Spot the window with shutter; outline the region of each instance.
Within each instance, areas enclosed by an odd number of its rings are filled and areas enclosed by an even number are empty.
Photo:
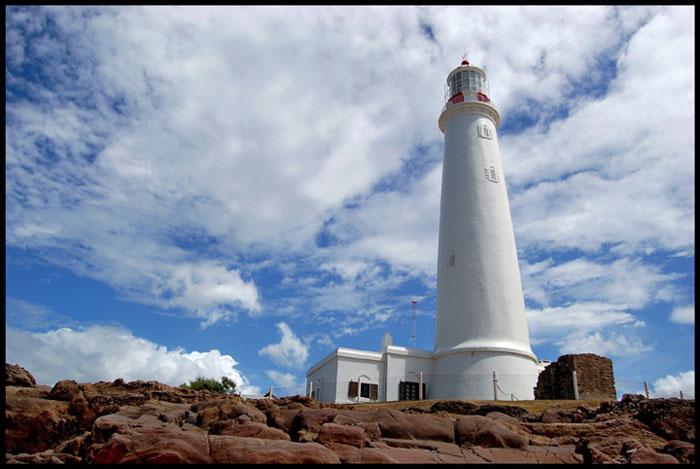
[[[370,399],[375,400],[379,399],[378,398],[378,385],[376,384],[370,384]]]
[[[370,396],[370,384],[368,383],[361,383],[360,396],[360,397],[369,398]]]
[[[419,400],[419,382],[399,382],[399,400]],[[426,399],[426,385],[427,384],[423,383],[423,399]]]
[[[353,398],[357,397],[358,393],[358,382],[356,381],[350,381],[349,384],[348,393],[348,397]]]

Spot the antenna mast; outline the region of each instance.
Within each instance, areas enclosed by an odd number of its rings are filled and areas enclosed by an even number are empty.
[[[416,307],[417,301],[415,300],[411,300],[412,306],[412,331],[411,346],[415,348],[416,330]]]

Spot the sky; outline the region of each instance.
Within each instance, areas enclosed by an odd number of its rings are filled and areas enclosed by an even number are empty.
[[[553,361],[567,353],[595,353],[612,359],[618,395],[643,392],[646,380],[653,396],[694,396],[694,123],[694,7],[396,7],[36,7],[6,6],[6,205],[6,361],[26,367],[42,385],[70,378],[80,382],[143,379],[178,385],[200,376],[233,378],[242,394],[255,395],[273,388],[277,395],[304,394],[306,370],[339,347],[378,350],[387,331],[396,345],[411,346],[411,301],[416,301],[416,348],[433,350],[438,227],[443,137],[436,124],[444,102],[445,79],[464,57],[486,71],[490,97],[502,116],[498,137],[514,228],[532,349],[538,358]]]

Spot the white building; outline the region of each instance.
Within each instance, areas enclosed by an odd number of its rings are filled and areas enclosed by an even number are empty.
[[[339,348],[307,371],[307,393],[318,400],[332,402],[388,401],[419,398],[442,399],[533,399],[538,374],[544,367],[531,350],[514,235],[497,138],[500,115],[488,96],[484,71],[465,60],[447,76],[446,103],[437,123],[445,136],[439,234],[435,349],[430,351],[394,346],[386,336],[379,352]]]

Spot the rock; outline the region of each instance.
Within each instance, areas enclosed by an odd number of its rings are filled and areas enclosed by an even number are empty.
[[[49,394],[49,398],[61,401],[70,402],[79,397],[84,397],[82,392],[78,386],[78,383],[73,380],[61,380],[54,385]]]
[[[208,437],[210,462],[220,464],[317,464],[340,463],[340,459],[336,453],[317,443],[298,443],[289,441],[273,440],[265,440],[254,438],[243,438],[232,436],[211,435]]]
[[[388,408],[381,408],[374,411],[371,417],[372,421],[376,422],[379,427],[382,437],[387,438],[412,439],[413,437],[411,425],[404,414],[402,412]]]
[[[319,443],[325,445],[329,443],[335,443],[352,446],[359,448],[363,448],[365,445],[365,433],[363,429],[357,426],[341,425],[330,423],[324,423],[321,427],[316,440]]]
[[[432,405],[430,411],[434,413],[441,411],[456,414],[467,415],[471,414],[473,410],[477,409],[479,406],[467,402],[452,400],[448,400],[444,401],[439,401]]]
[[[520,449],[495,447],[491,448],[485,448],[477,446],[468,449],[487,462],[501,464],[517,464],[524,463],[547,464],[581,464],[583,457],[575,452],[575,446],[571,445],[566,447],[533,447]]]
[[[680,463],[687,464],[695,464],[695,448],[694,444],[679,440],[672,440],[667,442],[661,451],[675,457]]]
[[[679,462],[676,458],[669,454],[659,453],[648,447],[641,447],[641,448],[633,450],[629,458],[629,462],[633,464],[678,464]]]
[[[517,448],[527,447],[529,439],[527,435],[523,433],[519,433],[510,429],[500,422],[496,420],[481,416],[476,415],[460,416],[455,423],[455,442],[461,446],[468,445],[474,445],[486,447]]]
[[[541,414],[540,421],[544,423],[575,423],[582,422],[584,419],[583,415],[578,411],[567,410],[559,409],[547,409]]]
[[[20,366],[6,363],[6,377],[5,386],[31,387],[36,386],[36,380],[27,370]]]
[[[166,464],[202,464],[210,462],[208,439],[206,435],[199,433],[184,431],[173,425],[168,424],[160,428],[150,427],[132,427],[125,429],[123,433],[116,433],[111,436],[107,443],[88,456],[88,462],[99,464],[133,463]]]
[[[224,435],[242,437],[248,437],[268,440],[281,440],[290,441],[289,435],[276,428],[271,428],[264,424],[257,422],[247,422],[239,424],[231,420],[215,422],[210,428],[209,433],[215,435]]]
[[[638,412],[633,416],[648,426],[652,432],[668,440],[680,440],[694,443],[695,439],[695,413],[694,400],[682,400],[674,398],[661,398],[657,399],[650,399],[641,401],[638,406]]]
[[[449,443],[454,443],[454,421],[448,418],[431,415],[422,415],[424,414],[413,415],[409,414],[404,416],[408,423],[411,436],[416,439],[421,440],[432,440],[441,441]]]
[[[504,405],[494,405],[488,404],[486,405],[482,405],[477,407],[468,413],[468,415],[480,415],[484,416],[492,412],[498,412],[516,418],[522,418],[528,414],[527,410],[521,407],[516,406]]]
[[[21,453],[32,454],[44,451],[54,447],[67,438],[80,432],[78,421],[68,412],[68,403],[46,399],[48,393],[35,388],[21,387],[6,387],[5,405],[5,452],[13,454]],[[28,394],[21,392],[24,390],[32,391]]]
[[[323,424],[332,422],[338,412],[336,409],[330,408],[309,409],[303,408],[293,419],[289,432],[292,441],[314,441]]]
[[[197,417],[196,424],[205,429],[209,428],[211,424],[220,420],[233,419],[241,422],[251,421],[261,423],[267,423],[267,418],[264,413],[259,410],[254,406],[227,399],[221,399],[217,400],[210,400],[198,403],[191,406],[190,410],[197,413]]]

